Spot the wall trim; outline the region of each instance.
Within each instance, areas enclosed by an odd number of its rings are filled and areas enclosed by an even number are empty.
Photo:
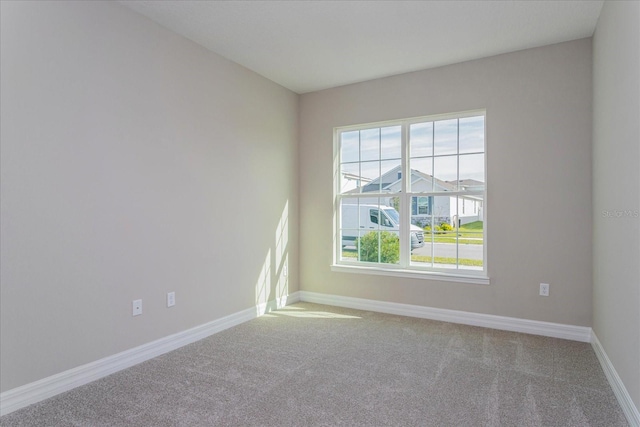
[[[224,330],[251,320],[276,309],[300,301],[299,292],[294,293],[218,319],[207,323],[107,357],[4,392],[0,394],[0,416],[8,414],[14,411],[99,379],[202,339]]]
[[[602,345],[593,331],[591,344],[616,397],[631,427],[640,427],[640,414],[639,410],[635,405],[622,381],[605,351]]]
[[[430,307],[380,301],[303,291],[299,291],[301,301],[358,309],[374,311],[405,316],[421,318],[490,328],[565,339],[584,342],[591,342],[591,328],[577,326],[516,318]]]

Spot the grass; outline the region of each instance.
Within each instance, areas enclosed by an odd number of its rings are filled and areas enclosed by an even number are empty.
[[[457,259],[448,257],[437,257],[433,258],[429,256],[413,255],[412,253],[411,258],[411,262],[429,263],[455,265]],[[474,266],[483,267],[483,260],[465,259],[459,259],[458,262],[459,265],[468,266]],[[350,258],[357,259],[358,255],[356,251],[343,250],[342,254],[343,258]]]
[[[437,257],[433,258],[429,256],[411,255],[411,261],[415,262],[440,264],[456,265],[456,259],[447,257]],[[483,267],[483,260],[466,259],[458,259],[458,265],[469,266],[474,266]]]
[[[464,225],[458,228],[457,232],[455,231],[440,232],[432,233],[425,231],[425,242],[430,242],[433,235],[433,242],[438,243],[456,243],[456,241],[460,244],[474,244],[483,245],[483,221],[476,221]]]
[[[483,221],[476,221],[464,225],[458,228],[461,230],[467,230],[471,231],[482,232],[483,230]]]

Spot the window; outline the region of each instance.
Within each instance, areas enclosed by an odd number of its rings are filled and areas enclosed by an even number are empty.
[[[336,195],[336,249],[335,264],[339,266],[408,272],[484,277],[486,272],[484,226],[487,212],[483,209],[486,196],[485,147],[485,115],[484,110],[461,114],[423,118],[340,128],[335,129],[336,168],[334,188]]]
[[[431,215],[431,211],[432,197],[417,197],[412,200],[412,216],[419,215]]]

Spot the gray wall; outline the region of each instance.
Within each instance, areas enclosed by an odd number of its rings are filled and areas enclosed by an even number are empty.
[[[371,81],[302,95],[300,102],[300,194],[301,290],[378,300],[586,326],[592,322],[591,223],[591,131],[592,74],[591,38],[575,41]],[[486,108],[488,175],[488,257],[491,286],[332,272],[332,129],[338,126]],[[538,296],[539,282],[551,283],[551,297]]]
[[[1,18],[1,320],[1,391],[7,390],[245,309],[275,297],[283,261],[288,256],[289,267],[288,292],[298,291],[297,208],[297,95],[160,27],[116,2],[2,2]],[[132,318],[131,302],[142,297],[144,315]],[[165,301],[167,291],[176,291],[177,306],[167,309]],[[287,216],[288,237],[282,240],[278,224]]]
[[[593,227],[594,331],[636,405],[640,409],[640,217],[640,97],[640,2],[605,2],[594,34],[593,163]]]

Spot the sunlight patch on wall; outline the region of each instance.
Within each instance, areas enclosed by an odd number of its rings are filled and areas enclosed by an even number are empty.
[[[285,307],[289,289],[289,275],[288,262],[289,258],[288,254],[289,246],[289,210],[288,201],[286,201],[275,228],[275,234],[272,248],[269,249],[256,284],[255,301],[256,305],[257,315],[261,316],[274,309]]]
[[[256,297],[256,306],[258,311],[257,314],[260,315],[264,314],[266,310],[271,284],[271,249],[269,249],[262,267],[255,287]]]
[[[288,200],[285,205],[276,229],[275,242],[276,240],[275,255],[275,263],[277,275],[276,290],[275,288],[276,305],[278,309],[286,305],[286,297],[288,294],[288,245],[289,241],[288,216]]]

